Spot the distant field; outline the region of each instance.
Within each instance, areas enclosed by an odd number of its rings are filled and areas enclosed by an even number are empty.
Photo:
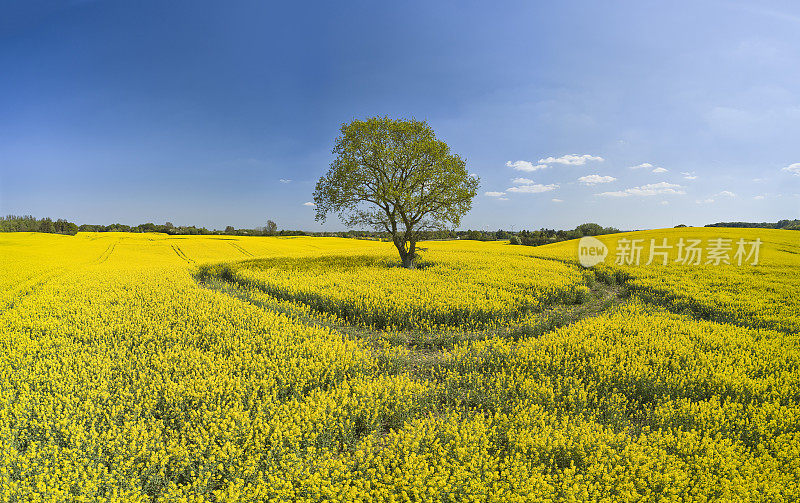
[[[682,228],[663,231],[647,231],[600,236],[599,240],[609,245],[609,255],[601,269],[628,279],[627,285],[641,297],[674,310],[685,310],[703,318],[757,328],[772,328],[795,333],[800,332],[800,281],[798,277],[800,261],[800,237],[797,232],[753,229],[699,228]],[[658,250],[668,252],[667,266],[663,266],[663,257],[654,255],[652,265],[645,267],[615,263],[618,242],[623,239],[642,239],[641,265],[648,261],[651,239],[658,246],[665,244],[673,248]],[[682,238],[687,246],[690,240],[701,240],[699,244],[704,253],[699,257],[700,265],[676,264],[678,244]],[[536,248],[536,256],[572,259],[577,256],[577,241],[572,241]],[[758,239],[762,241],[756,267],[748,265],[754,258],[742,257],[742,266],[736,259],[737,243],[740,239],[749,244]],[[712,260],[707,253],[708,243],[717,239],[729,240],[729,264]],[[749,252],[751,247],[745,246],[745,252]]]
[[[609,253],[604,264],[588,270],[579,266],[577,240],[537,248],[467,241],[422,243],[421,270],[396,268],[396,252],[390,243],[332,238],[289,237],[171,236],[156,234],[80,233],[76,236],[0,233],[0,501],[795,501],[800,493],[800,232],[763,229],[681,228],[602,236]],[[730,239],[729,264],[676,264],[678,240],[699,239],[704,246],[716,238]],[[642,239],[642,264],[614,264],[621,239]],[[735,263],[737,240],[762,242],[757,265]],[[647,266],[651,241],[674,246]]]

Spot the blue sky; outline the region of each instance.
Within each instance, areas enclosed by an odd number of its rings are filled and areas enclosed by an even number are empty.
[[[80,223],[172,222],[178,225],[254,227],[271,218],[282,228],[340,229],[335,219],[320,227],[306,203],[332,158],[330,151],[341,122],[376,115],[425,119],[481,179],[481,190],[462,228],[569,228],[586,221],[632,229],[733,220],[764,221],[800,217],[800,6],[794,2],[653,1],[571,2],[200,2],[38,1],[0,2],[0,212],[67,218]]]

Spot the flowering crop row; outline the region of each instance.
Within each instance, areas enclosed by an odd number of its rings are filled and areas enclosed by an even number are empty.
[[[207,267],[205,273],[226,278],[246,287],[255,287],[279,299],[295,301],[309,306],[318,312],[332,314],[346,322],[378,330],[474,330],[504,326],[531,312],[536,312],[553,303],[571,304],[582,301],[588,291],[583,274],[575,268],[557,262],[541,260],[522,255],[489,253],[483,250],[448,249],[440,245],[425,252],[424,271],[392,267],[394,257],[385,253],[332,255],[312,258],[282,258],[264,259]]]

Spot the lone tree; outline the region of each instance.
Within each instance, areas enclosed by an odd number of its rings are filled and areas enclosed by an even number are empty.
[[[459,225],[461,217],[469,211],[480,180],[468,174],[464,159],[451,153],[448,145],[436,138],[432,129],[426,122],[375,117],[342,125],[333,152],[336,156],[327,173],[317,182],[314,198],[316,206],[316,220],[324,221],[329,213],[336,213],[348,227],[367,226],[390,233],[404,268],[416,268],[416,245],[422,231],[441,229]]]
[[[273,236],[278,233],[277,232],[277,225],[274,221],[270,220],[267,221],[267,227],[266,225],[265,231],[269,236]]]

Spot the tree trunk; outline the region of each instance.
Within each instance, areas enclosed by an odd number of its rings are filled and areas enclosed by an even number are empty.
[[[409,269],[414,269],[416,268],[415,257],[409,254],[406,254],[403,258],[402,256],[403,267]]]
[[[416,269],[416,256],[415,249],[416,243],[413,241],[406,241],[402,238],[394,238],[394,243],[400,256],[403,267],[409,269]]]

